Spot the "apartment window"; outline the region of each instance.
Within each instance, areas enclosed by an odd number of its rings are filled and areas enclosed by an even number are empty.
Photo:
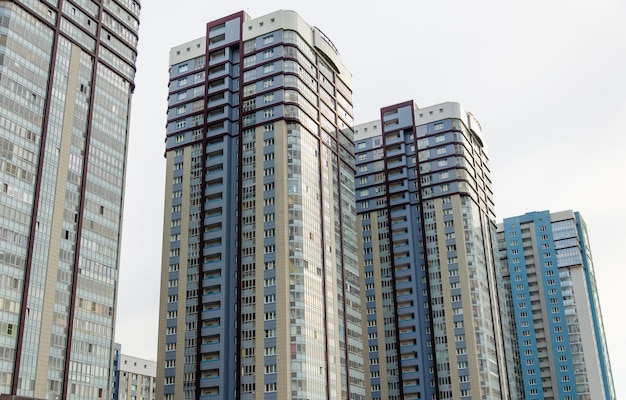
[[[272,87],[274,84],[274,78],[272,77],[273,78],[269,78],[263,81],[263,87],[266,88]]]
[[[264,45],[270,44],[274,42],[274,36],[270,35],[268,36],[264,36],[262,40]]]
[[[188,69],[188,64],[186,63],[187,64],[180,65],[178,68],[178,72],[181,73],[187,72],[189,68]]]
[[[271,93],[264,95],[263,99],[264,103],[268,103],[274,101],[275,96],[274,93]]]
[[[263,73],[270,73],[274,71],[274,64],[267,64],[263,66]]]

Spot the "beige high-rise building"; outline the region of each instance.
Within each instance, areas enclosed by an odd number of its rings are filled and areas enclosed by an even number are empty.
[[[403,400],[408,399],[509,399],[509,380],[506,361],[511,347],[501,322],[500,309],[501,278],[494,250],[496,231],[493,197],[488,158],[480,125],[476,119],[459,104],[451,102],[420,108],[412,100],[381,108],[381,119],[354,127],[357,159],[356,192],[361,242],[358,247],[363,267],[362,282],[366,316],[363,325],[366,332],[369,370],[366,386],[371,388],[371,399]]]
[[[167,163],[157,381],[157,398],[165,400],[223,398],[246,399],[365,399],[360,292],[354,190],[355,165],[352,124],[351,78],[331,40],[292,11],[279,11],[253,19],[241,12],[207,23],[206,35],[171,49],[166,157]]]
[[[77,0],[39,1],[16,0],[0,2],[0,393],[45,399],[108,399],[113,349],[113,338],[120,246],[120,235],[131,96],[134,86],[140,5],[138,0]]]

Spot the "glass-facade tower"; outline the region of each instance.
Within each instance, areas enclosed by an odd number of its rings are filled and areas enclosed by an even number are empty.
[[[355,127],[357,165],[356,186],[358,220],[362,231],[359,252],[362,256],[365,309],[364,329],[367,333],[369,374],[366,378],[373,399],[510,399],[506,365],[511,338],[503,333],[499,309],[502,282],[494,251],[496,230],[490,174],[480,126],[473,116],[456,103],[446,103],[421,109],[410,101],[381,109],[380,120]]]
[[[588,235],[584,221],[578,212],[566,211],[559,212],[539,211],[504,219],[498,230],[498,242],[508,270],[514,318],[513,323],[518,338],[517,343],[525,399],[560,399],[565,400],[616,399],[615,392],[603,325]]]
[[[0,393],[48,399],[108,399],[113,344],[123,191],[131,94],[133,90],[140,5],[137,0],[51,0],[45,1],[16,0],[0,2],[0,280]]]
[[[321,31],[307,24],[293,11],[279,11],[253,20],[242,12],[208,23],[206,36],[171,49],[166,157],[167,163],[157,378],[157,399],[202,399],[216,396],[239,399],[365,399],[359,272],[355,230],[354,157],[350,74],[341,63],[337,49]]]

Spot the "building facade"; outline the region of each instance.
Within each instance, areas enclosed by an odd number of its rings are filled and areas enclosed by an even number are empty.
[[[350,74],[343,66],[336,48],[320,30],[307,24],[293,11],[280,11],[252,19],[242,12],[208,23],[205,36],[171,49],[166,157],[167,161],[157,376],[157,399],[202,399],[216,396],[239,399],[365,399],[359,274],[354,211],[354,156]]]
[[[373,399],[506,399],[510,398],[507,380],[507,337],[503,333],[499,311],[501,278],[495,257],[496,229],[489,167],[480,126],[473,116],[456,103],[446,103],[421,109],[411,101],[382,108],[380,120],[354,127],[357,159],[356,191],[359,225],[362,231],[359,252],[362,256],[363,271],[362,280],[366,314],[364,329],[367,333],[369,372],[366,381]]]
[[[125,355],[121,353],[121,345],[115,344],[113,367],[114,375],[112,386],[112,400],[156,400],[156,362],[131,356]]]
[[[48,1],[13,0],[0,2],[0,260],[0,393],[46,399],[105,399],[109,397],[123,194],[131,94],[133,90],[140,3],[136,0],[70,0]]]
[[[541,211],[504,219],[499,227],[498,238],[502,257],[508,268],[514,314],[514,323],[518,340],[518,348],[525,399],[554,399],[571,400],[608,399],[612,400],[616,398],[603,326],[589,241],[586,226],[579,213],[570,211],[557,212]]]

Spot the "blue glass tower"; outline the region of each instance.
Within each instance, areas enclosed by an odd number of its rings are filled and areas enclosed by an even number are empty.
[[[508,218],[499,227],[498,241],[508,268],[523,384],[525,399],[608,399],[612,400],[616,398],[602,321],[592,260],[586,226],[579,213],[570,211],[553,213],[541,211]]]

